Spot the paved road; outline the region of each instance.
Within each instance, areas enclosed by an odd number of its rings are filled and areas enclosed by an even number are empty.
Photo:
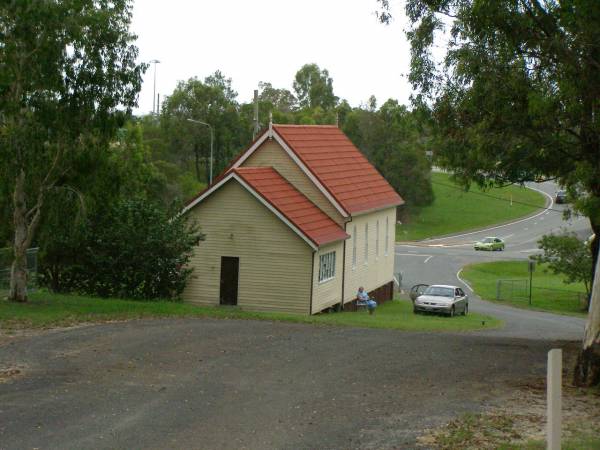
[[[502,401],[517,385],[543,376],[547,350],[561,343],[468,335],[405,333],[391,330],[357,329],[250,321],[193,319],[144,320],[53,331],[32,337],[18,337],[0,345],[0,370],[19,366],[22,376],[0,384],[0,449],[182,449],[211,448],[292,449],[415,448],[415,438],[423,428],[438,426],[456,416]]]
[[[576,340],[581,338],[585,324],[583,319],[552,314],[518,309],[483,301],[473,294],[469,286],[457,278],[457,274],[464,265],[472,263],[511,259],[527,260],[529,255],[539,251],[536,246],[537,240],[544,234],[559,232],[563,229],[575,232],[581,237],[588,238],[591,232],[588,220],[582,217],[575,217],[569,221],[564,221],[562,213],[565,205],[556,205],[551,200],[558,187],[553,183],[548,182],[531,186],[545,193],[549,202],[548,209],[527,219],[481,231],[443,238],[427,240],[416,244],[396,245],[396,272],[402,272],[403,286],[408,287],[418,283],[435,284],[456,284],[465,286],[471,293],[470,307],[472,311],[493,315],[505,321],[506,327],[500,330],[485,332],[493,335],[537,339],[559,339]],[[474,252],[472,243],[487,236],[498,236],[506,240],[506,250],[502,252]]]

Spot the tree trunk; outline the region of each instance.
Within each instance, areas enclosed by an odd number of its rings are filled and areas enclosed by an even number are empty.
[[[27,302],[27,262],[26,253],[28,245],[28,237],[27,214],[25,198],[25,175],[23,171],[16,178],[14,195],[13,196],[13,206],[14,242],[13,246],[14,254],[14,258],[11,269],[10,289],[8,299],[14,302]]]
[[[596,252],[596,257],[595,274],[592,287],[592,292],[585,332],[584,335],[582,348],[577,360],[574,376],[574,383],[579,386],[594,386],[600,384],[600,258]]]

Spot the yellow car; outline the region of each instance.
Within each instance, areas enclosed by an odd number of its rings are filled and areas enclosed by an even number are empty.
[[[505,249],[505,244],[503,240],[499,238],[495,237],[487,237],[482,240],[475,243],[473,248],[476,250],[501,251]]]

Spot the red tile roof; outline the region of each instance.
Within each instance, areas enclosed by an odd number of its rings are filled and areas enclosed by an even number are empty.
[[[292,125],[273,125],[273,129],[277,132],[314,175],[348,213],[352,214],[404,204],[403,200],[365,157],[352,143],[346,135],[336,126]]]
[[[344,230],[294,187],[274,169],[270,167],[242,167],[231,170],[236,174],[292,223],[315,244],[319,246],[332,242],[345,239],[349,237]]]

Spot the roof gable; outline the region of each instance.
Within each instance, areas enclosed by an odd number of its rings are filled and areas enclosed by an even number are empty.
[[[189,203],[183,211],[185,213],[210,195],[233,177],[244,187],[299,235],[314,249],[322,245],[345,239],[349,237],[344,230],[300,192],[296,189],[274,169],[269,167],[247,167],[231,169],[227,174]]]

